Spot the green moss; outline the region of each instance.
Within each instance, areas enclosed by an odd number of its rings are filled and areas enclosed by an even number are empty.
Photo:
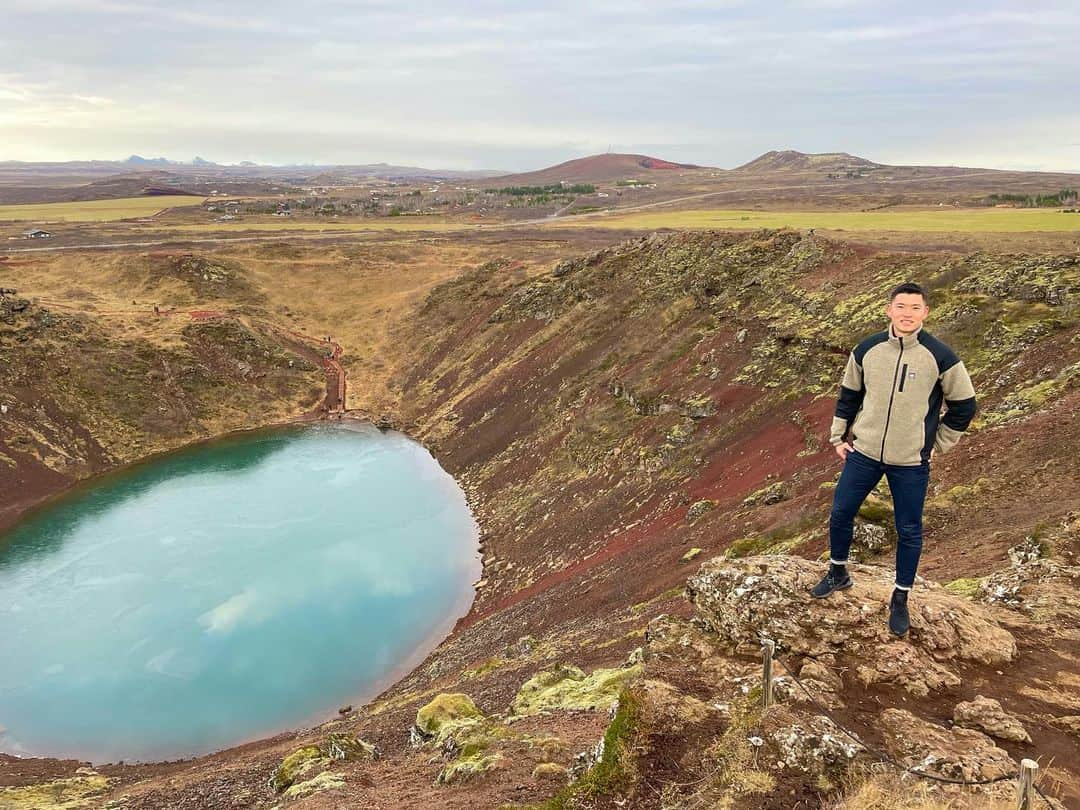
[[[786,554],[817,536],[821,529],[817,526],[819,519],[815,516],[809,515],[798,520],[785,524],[760,535],[749,535],[733,542],[724,552],[724,558],[733,559],[764,554]]]
[[[474,721],[483,719],[483,714],[468,695],[461,693],[444,693],[438,695],[430,702],[418,710],[415,722],[420,731],[429,736],[440,736],[440,731],[449,724],[459,724],[463,721]]]
[[[702,552],[702,549],[697,547],[693,547],[686,552],[680,559],[685,562],[693,560],[696,557]]]
[[[970,485],[956,485],[947,491],[936,496],[931,501],[932,505],[943,508],[947,508],[957,504],[968,503],[989,488],[991,484],[990,480],[986,478],[980,478]]]
[[[976,424],[981,427],[1001,424],[1042,409],[1049,403],[1073,388],[1080,377],[1080,363],[1075,363],[1065,368],[1054,377],[1021,388],[1008,395],[995,409],[976,419]]]
[[[294,784],[285,791],[283,795],[288,799],[295,799],[308,796],[328,790],[344,787],[345,781],[341,776],[327,772],[322,772],[311,779]]]
[[[948,583],[944,586],[947,591],[956,595],[971,599],[978,597],[981,592],[981,588],[984,578],[978,577],[972,578],[959,578]]]
[[[482,677],[499,669],[505,663],[500,657],[492,657],[476,667],[464,670],[462,677],[468,680]]]
[[[628,689],[618,695],[618,708],[604,735],[602,755],[599,762],[579,779],[542,804],[532,806],[527,810],[565,810],[580,806],[580,802],[612,794],[616,791],[629,789],[636,782],[637,772],[632,747],[633,738],[640,731],[641,711],[639,699]]]
[[[622,688],[641,674],[642,666],[638,664],[628,668],[597,669],[588,675],[575,666],[560,666],[553,670],[540,672],[523,684],[510,706],[511,713],[516,716],[527,716],[555,710],[582,709],[603,710],[615,705]]]
[[[7,810],[70,810],[90,806],[110,785],[110,780],[101,775],[89,775],[56,780],[44,783],[15,787],[0,788],[0,808]]]
[[[858,514],[859,517],[868,522],[880,525],[885,525],[893,522],[894,514],[894,510],[890,504],[873,496],[869,496],[860,508]]]
[[[327,762],[319,746],[305,746],[286,756],[276,770],[273,777],[273,784],[276,791],[280,793],[295,783],[297,778],[320,764],[320,760]]]
[[[442,769],[436,778],[436,783],[441,785],[470,780],[500,765],[506,760],[502,754],[485,755],[477,752],[467,756],[462,755]]]

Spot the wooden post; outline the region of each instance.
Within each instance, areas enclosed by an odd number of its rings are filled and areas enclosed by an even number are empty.
[[[1017,786],[1017,810],[1034,810],[1035,806],[1034,797],[1035,778],[1039,767],[1038,763],[1030,759],[1023,759],[1021,763]]]
[[[763,709],[769,709],[773,702],[773,683],[772,672],[773,656],[775,652],[775,641],[765,638],[762,642],[763,668],[762,693],[762,705]]]

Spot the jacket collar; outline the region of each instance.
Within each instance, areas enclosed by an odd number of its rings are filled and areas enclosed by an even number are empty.
[[[888,327],[888,339],[891,344],[899,348],[909,348],[913,346],[917,343],[919,334],[922,330],[922,324],[913,332],[909,335],[900,336],[894,333],[891,322]]]

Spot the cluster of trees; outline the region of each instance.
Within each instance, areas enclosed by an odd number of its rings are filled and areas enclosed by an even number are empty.
[[[580,184],[564,185],[560,183],[534,186],[510,186],[494,190],[499,194],[518,196],[584,194],[591,194],[597,190],[593,184]]]
[[[1037,208],[1042,207],[1058,207],[1076,203],[1079,196],[1077,190],[1066,188],[1052,194],[1025,195],[1021,194],[990,194],[986,200],[991,204],[1011,203],[1021,207]]]

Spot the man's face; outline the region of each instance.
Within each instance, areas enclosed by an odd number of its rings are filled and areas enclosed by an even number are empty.
[[[894,332],[899,335],[911,334],[919,328],[929,313],[929,309],[922,296],[916,293],[901,293],[894,297],[887,308],[886,312],[892,324]]]

